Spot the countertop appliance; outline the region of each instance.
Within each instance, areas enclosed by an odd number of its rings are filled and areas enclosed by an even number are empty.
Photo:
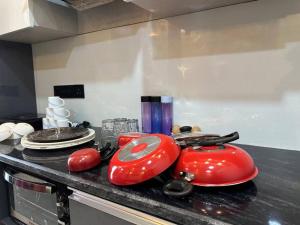
[[[4,172],[4,178],[9,184],[8,186],[9,192],[10,214],[12,217],[27,225],[59,225],[57,224],[65,225],[69,224],[68,194],[69,192],[67,189],[59,187],[53,184],[27,174],[10,169],[6,169]]]

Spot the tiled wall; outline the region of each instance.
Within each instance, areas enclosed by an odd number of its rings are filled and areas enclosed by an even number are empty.
[[[101,120],[106,118],[121,117],[135,118],[140,116],[140,95],[171,95],[175,97],[175,122],[180,125],[189,124],[199,124],[204,132],[225,133],[236,130],[241,134],[240,143],[300,150],[300,40],[300,0],[261,0],[253,2],[129,26],[38,44],[33,46],[38,111],[43,113],[47,103],[47,96],[53,95],[53,85],[62,84],[85,84],[86,100],[67,100],[67,106],[73,110],[73,120],[89,120],[96,126],[101,124]]]

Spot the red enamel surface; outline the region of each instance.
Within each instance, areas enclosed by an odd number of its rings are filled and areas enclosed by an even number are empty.
[[[68,169],[75,172],[87,170],[92,168],[96,166],[101,163],[101,158],[100,153],[96,150],[92,148],[88,148],[80,150],[79,150],[71,154],[68,159]]]
[[[140,137],[145,135],[146,134],[135,132],[137,133],[133,133],[123,134],[118,137],[118,146],[121,148],[122,147],[133,140]]]
[[[142,151],[147,148],[148,144],[144,143],[143,143],[141,144],[140,144],[134,147],[131,151],[131,153],[137,153],[141,151]]]
[[[225,144],[225,149],[218,149],[218,147],[201,148],[196,150],[190,147],[182,150],[181,154],[176,164],[174,175],[175,178],[180,178],[180,172],[187,172],[191,173],[195,175],[195,179],[190,183],[200,186],[224,186],[237,184],[245,182],[254,178],[258,173],[258,171],[251,156],[247,152],[240,148],[232,145]]]
[[[108,172],[108,178],[110,182],[116,185],[130,185],[140,183],[150,179],[158,175],[164,171],[172,165],[178,157],[180,152],[179,148],[171,137],[165,135],[159,134],[150,134],[150,136],[156,136],[160,138],[161,142],[157,149],[153,151],[147,155],[139,159],[125,162],[119,160],[118,156],[122,148],[118,150],[112,158],[109,165]]]

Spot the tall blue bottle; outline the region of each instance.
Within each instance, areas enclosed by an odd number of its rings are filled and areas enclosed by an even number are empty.
[[[151,133],[151,96],[141,96],[141,110],[142,128],[142,132],[145,133]]]
[[[162,114],[162,133],[166,135],[171,135],[171,132],[173,124],[173,98],[170,96],[161,96]]]
[[[151,133],[161,133],[162,131],[162,114],[161,101],[161,97],[159,96],[152,96],[151,99]]]

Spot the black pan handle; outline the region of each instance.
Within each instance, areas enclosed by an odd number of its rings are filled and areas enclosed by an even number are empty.
[[[105,161],[109,160],[115,153],[118,149],[114,147],[111,147],[111,143],[107,143],[105,147],[101,149],[100,148],[101,160],[102,162]]]
[[[175,197],[183,197],[188,195],[192,192],[193,188],[193,185],[187,181],[182,179],[178,179],[180,180],[172,180],[168,182],[164,185],[163,190],[164,194]]]
[[[192,131],[192,127],[190,126],[182,126],[181,128],[180,126],[180,131],[181,133],[186,132],[191,132]]]
[[[239,133],[237,132],[235,132],[221,137],[219,137],[208,139],[204,140],[206,139],[196,141],[194,144],[196,144],[200,146],[206,146],[221,145],[225,143],[231,142],[236,140],[239,139]]]

